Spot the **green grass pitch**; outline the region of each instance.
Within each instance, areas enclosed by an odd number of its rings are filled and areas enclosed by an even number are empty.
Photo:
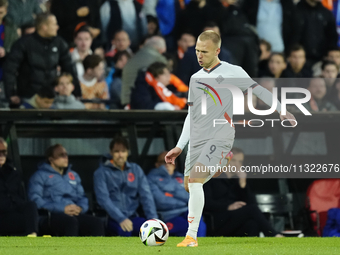
[[[288,254],[305,254],[316,255],[325,254],[329,255],[333,254],[340,255],[340,239],[336,238],[237,238],[213,237],[199,238],[199,247],[193,247],[177,248],[175,245],[183,239],[180,237],[170,237],[164,246],[150,247],[144,246],[141,242],[138,237],[53,237],[49,238],[39,237],[35,238],[23,237],[0,237],[0,255],[38,255],[42,254],[51,255],[102,255],[111,255],[122,254],[126,255],[143,254],[169,254],[173,255],[188,254],[212,254],[216,255],[223,254],[246,254],[250,255],[263,254],[271,254],[275,255]]]

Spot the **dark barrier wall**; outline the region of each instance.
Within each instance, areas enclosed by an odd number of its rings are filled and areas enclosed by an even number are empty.
[[[149,150],[154,139],[163,140],[164,149],[170,149],[175,146],[182,129],[187,112],[181,111],[170,112],[166,111],[62,111],[46,110],[42,111],[30,110],[12,110],[10,111],[0,111],[1,135],[9,141],[10,155],[18,169],[22,172],[26,181],[36,169],[36,164],[43,159],[42,155],[19,155],[19,138],[21,150],[30,151],[32,146],[24,141],[29,138],[40,139],[60,138],[73,139],[77,138],[86,139],[111,139],[117,134],[122,134],[129,139],[131,150],[129,160],[136,162],[147,172],[152,167],[156,155],[150,155]],[[301,114],[295,114],[298,123],[295,128],[283,127],[279,121],[272,122],[268,119],[279,119],[278,113],[267,116],[257,116],[250,114],[242,116],[234,116],[236,131],[235,141],[234,145],[243,149],[246,155],[245,166],[276,165],[292,165],[296,167],[307,164],[311,167],[311,164],[318,165],[329,167],[330,164],[339,164],[340,140],[340,113],[315,113],[311,116],[305,116]],[[264,176],[248,173],[249,182],[256,193],[282,193],[291,192],[304,194],[308,185],[316,178],[340,177],[340,173],[332,176],[324,174],[313,176],[312,172],[303,172],[303,176],[293,175],[288,176],[289,179],[279,179],[275,176]],[[92,193],[92,175],[98,164],[100,155],[70,155],[70,161],[81,176],[85,190]],[[177,161],[178,171],[183,171],[185,153]],[[250,179],[254,177],[272,179],[260,180]],[[139,139],[144,139],[143,144],[138,143]],[[299,207],[304,203],[300,198]]]

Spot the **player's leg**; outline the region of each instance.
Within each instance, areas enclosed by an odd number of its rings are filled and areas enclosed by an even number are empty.
[[[197,239],[197,233],[201,218],[204,205],[204,199],[203,184],[208,177],[210,173],[201,169],[206,169],[202,163],[197,162],[193,167],[190,172],[189,182],[188,184],[189,190],[188,213],[188,230],[186,234],[186,238],[176,246],[181,247],[193,247],[198,246]]]
[[[190,160],[189,164],[186,164],[186,168],[190,166],[190,174],[188,186],[189,188],[188,217],[189,224],[186,239],[176,246],[197,246],[197,233],[203,210],[204,204],[204,197],[203,184],[211,179],[218,169],[226,165],[228,161],[226,158],[231,148],[231,144],[221,141],[211,140],[206,143],[203,148],[199,151],[195,149],[191,151]],[[195,161],[193,166],[192,162],[194,159]],[[186,169],[186,176],[188,175]]]
[[[184,178],[184,187],[187,192],[189,192],[189,187],[188,187],[190,171],[192,166],[194,163],[193,159],[194,160],[195,159],[197,160],[199,155],[198,153],[192,154],[189,147],[189,149],[187,153],[185,161]],[[194,157],[195,156],[197,157]]]
[[[229,152],[225,158],[227,161],[226,166],[225,164],[226,168],[228,166],[230,162],[233,157],[233,155],[232,151],[229,151]],[[213,174],[212,178],[216,178],[220,176],[222,174],[223,170],[221,167],[220,169],[218,169],[214,175]]]
[[[191,171],[189,181],[189,185],[188,183],[190,193],[189,197],[188,208],[188,219],[189,225],[187,234],[197,240],[197,233],[202,214],[203,209],[204,205],[204,197],[203,184],[209,176],[209,172],[204,170],[206,166],[201,163],[197,162]]]
[[[188,213],[188,221],[189,225],[186,237],[182,242],[177,245],[178,247],[197,246],[197,234],[199,225],[201,218],[204,205],[204,197],[203,184],[212,178],[216,171],[217,166],[225,166],[227,162],[225,158],[232,146],[222,141],[210,140],[203,147],[197,148],[189,149],[190,153],[187,155],[185,168],[185,176],[189,175],[188,186],[189,190]]]

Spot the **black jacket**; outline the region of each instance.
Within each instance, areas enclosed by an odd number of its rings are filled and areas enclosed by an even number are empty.
[[[67,45],[63,39],[59,36],[49,39],[43,38],[36,33],[33,34],[25,36],[21,38],[13,44],[11,51],[8,55],[4,67],[4,81],[7,99],[8,98],[15,95],[25,98],[29,98],[36,94],[39,89],[44,86],[50,86],[57,75],[57,65],[61,67],[62,72],[69,72],[73,77],[73,83],[75,86],[74,95],[80,96],[81,92],[75,67],[71,59]]]
[[[242,201],[248,204],[256,204],[256,200],[254,195],[251,192],[247,184],[245,188],[240,187],[238,178],[226,179],[228,178],[214,178],[204,185],[205,203],[204,211],[210,213],[227,212],[229,205],[237,201]]]
[[[295,5],[292,0],[280,0],[282,7],[283,20],[282,25],[282,35],[284,43],[285,49],[286,54],[294,44],[298,43],[299,39],[300,31],[301,27],[297,25],[300,23]],[[257,16],[259,5],[259,0],[245,0],[242,8],[244,12],[248,18],[249,22],[256,27],[257,23]]]
[[[322,59],[326,55],[328,50],[336,48],[337,46],[338,35],[336,29],[336,23],[332,13],[327,9],[320,2],[314,7],[310,6],[305,0],[302,0],[298,3],[297,8],[300,19],[301,30],[299,43],[303,45],[305,49],[307,59],[312,62],[316,62]]]
[[[72,44],[73,40],[75,29],[79,23],[84,22],[89,26],[97,28],[101,27],[100,21],[99,6],[99,0],[53,0],[51,4],[51,12],[56,16],[58,23],[59,27],[58,33],[68,44]],[[84,17],[77,16],[77,10],[82,7],[88,7],[90,11],[88,15]]]
[[[6,162],[0,169],[0,214],[10,212],[14,210],[18,206],[25,203],[24,195],[24,191],[21,180],[21,177],[18,171],[13,168],[10,164]]]
[[[295,73],[292,68],[290,64],[288,64],[286,69],[282,72],[281,77],[282,78],[309,78],[313,77],[313,75],[312,71],[308,66],[306,63],[299,73]]]
[[[204,27],[208,21],[213,21],[218,22],[218,17],[215,12],[215,8],[208,2],[203,8],[199,8],[199,3],[196,1],[190,1],[184,10],[180,12],[176,21],[177,39],[183,33],[187,31],[192,32],[196,38],[202,33]]]
[[[257,35],[255,31],[256,30],[251,27],[250,28],[250,23],[247,16],[245,15],[244,10],[238,6],[232,5],[231,5],[227,7],[220,6],[222,7],[218,10],[219,23],[221,28],[221,32],[222,38],[226,36],[253,36],[257,37]]]

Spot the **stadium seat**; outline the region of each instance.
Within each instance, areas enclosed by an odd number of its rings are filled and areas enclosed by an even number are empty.
[[[292,215],[293,209],[293,196],[290,192],[286,194],[257,194],[256,196],[256,200],[258,204],[258,206],[263,213],[268,213],[270,216],[270,220],[272,224],[273,226],[274,224],[274,215],[288,215],[290,227],[293,231],[294,227],[294,224]]]
[[[327,213],[329,209],[334,208],[340,208],[340,179],[320,179],[322,180],[317,180],[312,183],[309,187],[307,191],[306,198],[306,206],[309,211],[311,219],[313,223],[314,230],[321,236],[322,232],[327,220]]]

